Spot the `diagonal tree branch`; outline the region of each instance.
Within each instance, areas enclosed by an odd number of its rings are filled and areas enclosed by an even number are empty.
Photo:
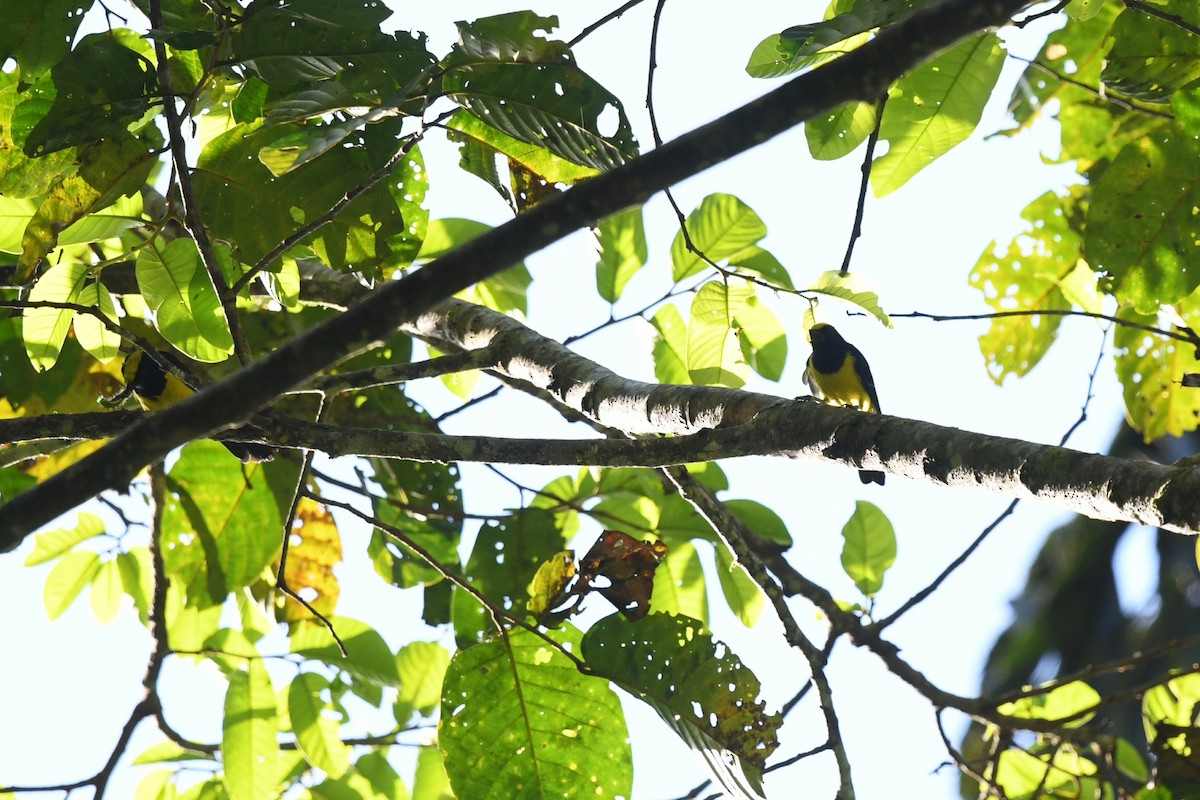
[[[345,354],[367,342],[388,335],[397,321],[411,320],[441,300],[513,264],[578,229],[632,204],[640,203],[661,190],[762,143],[834,106],[853,100],[873,100],[895,79],[936,53],[970,35],[997,26],[1028,4],[1026,0],[944,0],[931,4],[888,29],[861,48],[797,78],[734,111],[616,169],[582,183],[460,247],[401,280],[384,285],[356,307],[300,335],[252,365],[159,414],[146,416],[101,450],[13,499],[0,514],[0,552],[10,551],[39,526],[110,487],[127,485],[137,472],[182,443],[240,423],[275,398],[336,363]]]

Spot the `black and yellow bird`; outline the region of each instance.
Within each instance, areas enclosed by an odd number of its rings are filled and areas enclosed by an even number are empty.
[[[122,365],[122,377],[127,389],[135,394],[141,406],[148,411],[160,410],[176,403],[194,394],[194,390],[178,378],[166,372],[152,359],[146,357],[142,350],[136,350],[126,357]],[[263,444],[235,442],[221,442],[233,455],[243,462],[261,462],[271,460],[275,454],[274,448]],[[178,363],[169,353],[160,350],[160,355],[172,363]]]
[[[804,379],[815,397],[829,405],[854,407],[869,413],[881,413],[873,377],[864,355],[840,335],[836,329],[827,324],[819,323],[810,328],[809,337],[813,351],[807,363]],[[884,472],[860,469],[859,476],[862,483],[884,484]]]

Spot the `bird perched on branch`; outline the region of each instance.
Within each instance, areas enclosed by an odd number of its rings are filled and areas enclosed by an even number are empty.
[[[882,413],[870,369],[863,354],[840,335],[836,329],[827,324],[819,323],[810,328],[809,337],[813,351],[807,363],[804,379],[815,397],[829,405],[854,407],[869,413]],[[862,483],[884,484],[884,472],[860,469],[859,476]]]
[[[122,377],[127,389],[122,394],[132,391],[143,408],[148,411],[160,410],[176,403],[194,394],[195,390],[176,377],[164,371],[160,365],[140,351],[136,350],[125,358],[122,367]],[[233,455],[243,462],[262,462],[274,459],[275,449],[264,444],[235,442],[221,442]],[[164,358],[173,363],[175,359],[168,353],[159,351]]]

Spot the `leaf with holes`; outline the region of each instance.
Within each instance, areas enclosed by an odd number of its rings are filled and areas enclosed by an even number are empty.
[[[617,167],[637,154],[637,145],[619,99],[579,68],[566,44],[545,37],[557,24],[557,19],[522,11],[458,23],[460,41],[444,61],[439,91],[453,99],[483,122],[516,139],[543,147],[570,162],[600,170]]]
[[[632,777],[631,754],[627,729],[619,700],[606,680],[582,674],[562,652],[531,632],[514,628],[505,639],[495,637],[456,653],[450,665],[443,688],[439,741],[452,787],[457,797],[501,797],[525,800],[570,797],[630,797]],[[568,626],[550,633],[556,639],[578,652],[580,633]]]
[[[648,703],[678,735],[703,757],[718,784],[733,796],[762,796],[762,767],[778,745],[776,733],[782,719],[779,715],[765,713],[763,702],[757,698],[761,685],[754,674],[698,621],[685,617],[653,614],[634,624],[617,615],[609,616],[592,627],[583,638],[582,653],[590,667]]]

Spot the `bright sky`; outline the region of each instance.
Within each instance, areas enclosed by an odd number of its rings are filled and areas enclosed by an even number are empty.
[[[1005,124],[1006,99],[1023,65],[1010,59],[977,135],[883,201],[870,200],[852,269],[874,281],[886,312],[976,313],[986,310],[966,276],[988,242],[1020,230],[1019,212],[1040,193],[1073,181],[1071,169],[1043,166],[1038,155],[1056,151],[1052,126],[1014,139],[980,140]],[[18,643],[0,672],[9,691],[0,696],[0,781],[24,784],[82,779],[100,767],[137,698],[150,638],[127,609],[106,629],[95,622],[84,598],[55,623],[47,622],[40,597],[48,567],[21,568],[32,541],[8,557],[0,594],[9,641]],[[1101,329],[1086,319],[1064,322],[1060,341],[1032,375],[997,388],[986,374],[976,340],[987,323],[898,320],[893,331],[827,304],[818,313],[867,354],[887,413],[998,435],[1055,443],[1077,418],[1101,340]],[[853,471],[816,463],[744,458],[724,465],[733,485],[726,497],[753,497],[783,515],[797,543],[789,553],[797,568],[845,600],[859,599],[840,567],[841,528],[859,498],[880,505],[896,527],[900,552],[877,603],[884,615],[930,581],[1007,505],[1008,499],[889,478],[886,488],[861,486]],[[712,191],[734,193],[760,214],[771,232],[764,244],[787,266],[797,286],[840,264],[853,217],[862,151],[832,164],[812,162],[799,129],[679,186],[676,195],[686,212]],[[891,628],[890,635],[912,664],[948,691],[975,692],[980,667],[1044,534],[1066,516],[1055,509],[1027,502],[936,595]],[[753,47],[767,34],[820,17],[824,2],[747,2],[733,15],[729,3],[695,0],[666,4],[655,85],[658,119],[667,140],[776,86],[747,77],[743,67]],[[946,758],[928,703],[884,671],[877,659],[842,642],[829,669],[859,797],[956,797],[957,772],[935,770]],[[530,325],[555,339],[582,332],[608,318],[609,308],[595,296],[591,238],[581,233],[531,258]],[[580,65],[621,98],[644,148],[652,142],[644,106],[650,2],[591,36],[575,50]],[[366,531],[345,523],[340,614],[395,623],[381,629],[392,644],[439,635],[420,626],[414,600],[381,586],[364,558]],[[627,702],[635,755],[636,799],[677,798],[704,778],[703,769],[648,710]],[[612,5],[488,1],[411,5],[386,25],[427,31],[434,53],[444,52],[454,34],[452,21],[526,8],[560,15],[560,36],[570,38]],[[748,630],[727,614],[714,616],[713,629],[758,674],[773,709],[791,697],[808,674],[803,658],[785,647],[769,610],[757,629]],[[433,216],[469,216],[497,224],[507,212],[490,187],[457,171],[457,154],[436,138],[423,148],[432,183],[429,200]],[[192,738],[217,741],[223,682],[174,658],[163,680],[169,721]],[[533,401],[519,397],[490,402],[448,421],[447,433],[497,433],[516,436],[579,435]],[[630,286],[615,312],[628,314],[667,289],[674,217],[660,196],[646,207],[651,262]],[[578,350],[625,376],[653,380],[648,325],[632,322],[579,343]],[[1096,381],[1096,398],[1070,446],[1091,451],[1105,448],[1120,417],[1119,390],[1107,361]],[[836,781],[831,758],[826,754],[768,777],[768,796],[831,796]],[[753,381],[748,388],[789,397],[806,393],[800,377],[808,349],[799,333],[800,299],[767,298],[779,317],[795,323],[788,368],[779,385]],[[468,511],[491,512],[520,503],[517,493],[476,465],[462,468]],[[784,724],[780,759],[820,744],[826,735],[810,698]],[[1122,548],[1123,575],[1152,574],[1149,539]],[[412,391],[435,415],[456,403],[438,382]],[[539,486],[569,469],[506,469],[524,484]],[[1033,26],[1012,43],[1016,53],[1032,57],[1047,29]],[[809,605],[797,601],[795,617],[820,641],[824,628]],[[125,767],[108,796],[130,797],[141,772]],[[132,756],[159,738],[145,723],[127,752]],[[1126,580],[1127,603],[1137,608],[1148,587]],[[586,550],[597,529],[585,529],[574,549]]]

